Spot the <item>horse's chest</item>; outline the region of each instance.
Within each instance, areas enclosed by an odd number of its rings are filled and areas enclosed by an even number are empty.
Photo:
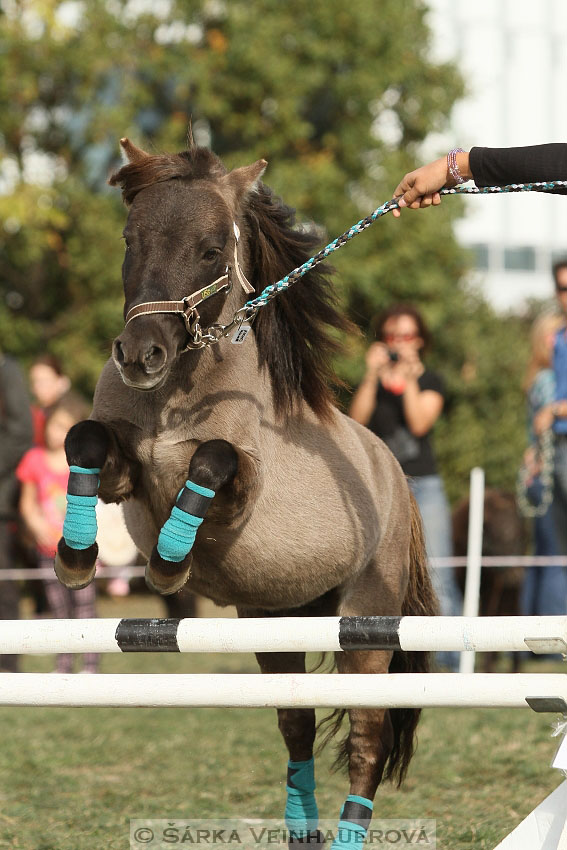
[[[163,434],[156,437],[149,437],[141,442],[138,449],[138,457],[141,467],[146,493],[150,500],[160,502],[160,509],[170,509],[180,488],[186,479],[191,458],[197,445],[177,438],[172,434]]]

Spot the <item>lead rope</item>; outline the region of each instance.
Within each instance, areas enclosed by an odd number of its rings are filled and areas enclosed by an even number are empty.
[[[242,309],[249,312],[249,318],[256,314],[257,310],[264,306],[279,293],[287,289],[315,266],[367,228],[383,215],[399,207],[398,199],[392,199],[377,208],[369,215],[354,225],[347,231],[326,246],[314,256],[280,280],[266,287],[259,296],[247,302]],[[476,187],[458,186],[442,189],[439,194],[444,195],[467,194],[474,195],[508,193],[532,191],[550,191],[559,186],[566,187],[567,181],[561,180],[542,182],[516,183],[504,186]]]
[[[541,460],[541,470],[539,477],[541,484],[541,494],[537,502],[530,501],[529,492],[529,487],[531,483],[531,478],[526,467],[522,465],[519,471],[516,486],[516,500],[520,514],[527,518],[535,518],[545,516],[553,500],[554,444],[553,430],[549,428],[538,437],[538,453]]]

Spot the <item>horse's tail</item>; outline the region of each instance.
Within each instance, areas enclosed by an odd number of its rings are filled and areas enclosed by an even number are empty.
[[[438,613],[437,601],[428,571],[424,536],[421,517],[413,494],[410,490],[411,514],[410,560],[409,580],[406,595],[402,605],[402,616],[432,616]],[[415,749],[415,732],[421,711],[421,708],[401,708],[389,710],[394,734],[394,744],[386,765],[384,778],[396,781],[398,786],[402,783]],[[398,673],[429,673],[430,653],[395,651],[389,667],[389,672]]]

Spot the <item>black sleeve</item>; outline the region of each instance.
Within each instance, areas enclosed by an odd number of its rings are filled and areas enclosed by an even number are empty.
[[[469,156],[469,164],[477,187],[484,187],[494,185],[500,186],[520,182],[537,182],[559,180],[567,180],[567,143],[552,143],[541,145],[522,147],[500,148],[472,147]],[[556,187],[552,193],[567,194],[567,187]]]
[[[9,358],[4,358],[0,363],[0,477],[13,472],[24,453],[31,446],[33,438],[33,429],[29,398],[24,378],[17,364]]]
[[[445,383],[441,376],[437,373],[426,369],[422,375],[418,378],[418,384],[421,391],[430,390],[437,392],[445,399],[446,397]]]

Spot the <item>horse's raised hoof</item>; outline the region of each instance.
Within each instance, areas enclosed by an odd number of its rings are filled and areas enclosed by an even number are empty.
[[[190,552],[182,562],[173,562],[162,559],[155,546],[146,567],[145,574],[145,580],[148,587],[153,590],[162,595],[170,595],[180,590],[185,584],[190,576],[192,556]]]
[[[80,550],[71,549],[62,537],[58,544],[54,562],[54,570],[58,579],[62,584],[70,589],[76,590],[84,588],[93,580],[96,570],[96,560],[98,553],[98,546],[96,542],[86,549]]]
[[[288,844],[288,848],[308,847],[315,848],[323,848],[325,844],[324,836],[320,830],[316,830],[303,837],[299,838],[291,835]]]

